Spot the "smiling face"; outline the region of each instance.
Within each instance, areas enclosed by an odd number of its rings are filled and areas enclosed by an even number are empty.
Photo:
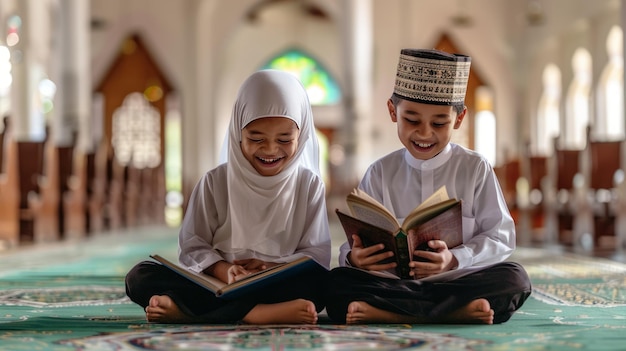
[[[466,108],[459,115],[452,106],[425,104],[400,99],[395,107],[391,100],[388,101],[388,108],[392,121],[397,123],[397,128],[398,136],[401,142],[414,158],[422,160],[430,159],[440,153],[450,141],[452,134],[452,130],[459,128],[466,113]]]
[[[264,117],[251,122],[242,129],[242,134],[241,149],[244,156],[258,173],[264,176],[271,176],[280,173],[295,155],[298,144],[299,130],[295,122],[288,118],[282,117]]]

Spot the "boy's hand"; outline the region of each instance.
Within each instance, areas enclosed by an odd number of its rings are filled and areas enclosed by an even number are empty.
[[[364,247],[360,238],[358,235],[352,235],[353,243],[351,252],[348,255],[348,259],[353,266],[363,269],[376,271],[392,269],[396,267],[396,263],[395,262],[379,264],[379,262],[394,255],[392,251],[378,252],[384,249],[384,244],[379,244],[368,247]]]
[[[445,242],[440,240],[432,240],[427,243],[430,250],[414,250],[414,261],[409,263],[409,267],[411,267],[411,276],[421,278],[447,271],[452,269],[458,265],[456,258],[449,250]],[[423,258],[425,261],[415,261],[416,257]]]

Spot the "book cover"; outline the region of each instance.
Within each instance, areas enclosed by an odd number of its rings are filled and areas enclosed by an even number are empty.
[[[329,271],[313,259],[309,257],[302,257],[291,262],[282,264],[251,274],[240,280],[229,284],[225,283],[214,277],[201,273],[197,273],[181,266],[157,254],[152,254],[150,257],[180,275],[211,292],[216,296],[227,300],[234,299],[253,292],[268,285],[275,283],[296,275],[319,272]]]
[[[380,263],[397,262],[395,272],[401,279],[414,279],[409,275],[410,269],[408,265],[413,259],[413,250],[428,250],[427,242],[431,240],[444,240],[450,249],[463,243],[462,222],[462,206],[460,200],[445,200],[445,206],[434,204],[435,211],[422,211],[428,215],[413,218],[405,228],[399,227],[392,230],[378,226],[369,222],[344,213],[337,209],[336,212],[342,225],[348,241],[352,247],[352,234],[358,234],[366,247],[380,243],[384,244],[384,251],[394,251],[394,256],[383,261]]]
[[[410,247],[417,249],[428,249],[427,241],[434,240],[443,240],[450,249],[463,243],[462,220],[462,207],[461,202],[456,202],[451,206],[446,208],[442,211],[412,227],[412,231],[407,233],[407,237]]]

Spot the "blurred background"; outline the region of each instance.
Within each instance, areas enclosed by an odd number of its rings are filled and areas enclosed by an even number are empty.
[[[519,228],[519,244],[557,244],[597,252],[598,248],[613,252],[624,249],[622,180],[626,156],[624,125],[623,23],[626,18],[626,2],[617,0],[65,0],[0,0],[0,148],[0,245],[3,249],[84,237],[101,232],[148,225],[179,226],[191,188],[205,172],[216,166],[238,87],[249,74],[263,68],[287,70],[299,77],[309,92],[322,149],[322,164],[328,195],[329,216],[339,206],[373,160],[401,147],[385,107],[393,88],[398,57],[401,48],[436,48],[473,57],[466,104],[470,113],[452,141],[483,153],[492,163]]]

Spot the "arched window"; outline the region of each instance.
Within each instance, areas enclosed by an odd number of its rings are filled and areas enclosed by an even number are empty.
[[[276,69],[289,72],[298,77],[305,87],[308,93],[310,101],[312,105],[330,105],[338,103],[340,98],[340,92],[337,84],[330,74],[316,60],[300,51],[291,49],[273,58],[266,64],[261,69]]]
[[[549,64],[544,69],[542,77],[543,87],[543,92],[539,104],[537,118],[537,136],[536,145],[538,154],[548,155],[552,153],[553,149],[553,138],[559,135],[560,131],[560,121],[559,104],[561,96],[561,73],[558,67],[553,64]]]
[[[575,51],[572,60],[572,65],[574,76],[567,93],[565,109],[564,134],[563,142],[565,147],[575,149],[581,149],[585,147],[586,139],[586,129],[590,121],[590,95],[592,75],[592,61],[590,53],[586,49],[580,48]]]
[[[615,26],[611,30],[607,38],[606,44],[608,56],[608,61],[602,72],[597,89],[598,112],[594,127],[594,137],[606,140],[619,139],[624,137],[624,106],[623,93],[624,89],[623,84],[623,42],[622,44],[623,33],[621,27]]]
[[[276,69],[292,73],[302,82],[308,94],[311,105],[317,106],[324,105],[333,105],[339,102],[341,94],[338,85],[331,75],[323,66],[310,56],[298,50],[290,49],[275,57],[269,60],[267,64],[263,65],[261,69]],[[321,132],[317,131],[318,139],[320,146],[320,170],[325,183],[330,180],[328,167],[329,153],[329,141]]]

